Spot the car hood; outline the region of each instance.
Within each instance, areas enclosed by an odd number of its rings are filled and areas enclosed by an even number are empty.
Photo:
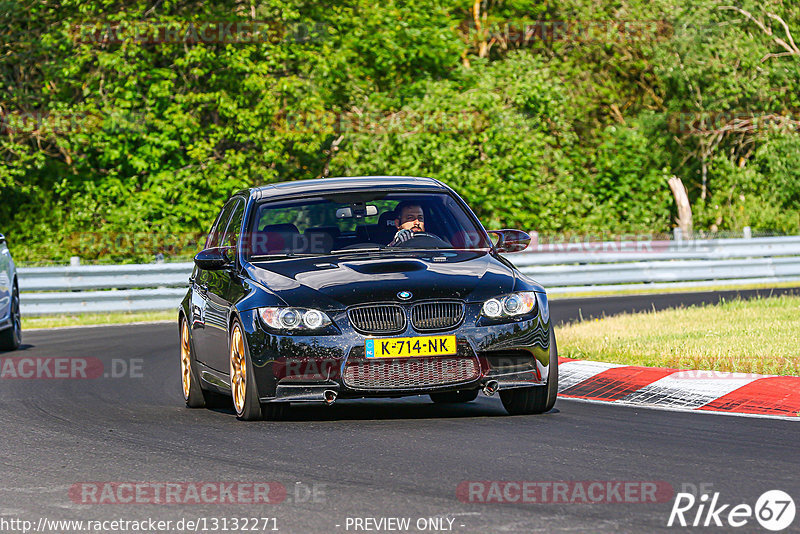
[[[332,309],[338,309],[358,304],[377,302],[399,302],[398,293],[404,290],[413,293],[409,302],[430,299],[460,299],[470,301],[480,301],[514,290],[516,272],[510,265],[484,251],[464,251],[442,250],[438,251],[384,251],[368,253],[357,253],[257,262],[246,266],[251,277],[276,295],[288,305]]]

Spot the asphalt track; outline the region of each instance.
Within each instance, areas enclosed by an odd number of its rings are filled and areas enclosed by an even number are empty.
[[[559,400],[554,411],[541,416],[506,416],[498,398],[479,397],[475,402],[458,406],[433,405],[426,397],[391,400],[340,401],[333,406],[294,406],[286,421],[246,423],[237,421],[231,410],[189,410],[183,406],[179,385],[177,327],[171,323],[27,332],[22,350],[13,357],[89,357],[101,360],[106,373],[122,369],[121,361],[136,366],[132,376],[83,379],[1,380],[0,521],[15,518],[38,522],[40,518],[89,520],[274,517],[279,533],[366,532],[347,527],[348,518],[410,517],[412,527],[419,518],[454,518],[451,532],[648,532],[685,530],[666,527],[674,496],[657,503],[487,504],[461,501],[456,490],[463,481],[660,481],[670,484],[674,492],[701,487],[708,493],[719,492],[720,503],[753,505],[764,490],[786,490],[800,505],[800,425],[789,421],[662,411]],[[69,495],[72,485],[93,481],[189,482],[278,482],[287,488],[287,499],[279,504],[84,504]],[[671,295],[606,300],[606,314],[691,301],[701,296]],[[554,301],[552,314],[561,321],[598,314],[598,301],[569,300]],[[763,532],[754,519],[736,532]],[[787,531],[800,531],[800,516]],[[317,490],[316,498],[307,497],[311,487]],[[705,532],[733,529],[709,527]]]

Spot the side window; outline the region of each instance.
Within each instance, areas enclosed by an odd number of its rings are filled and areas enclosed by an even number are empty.
[[[241,230],[243,215],[244,217],[245,202],[239,200],[234,209],[222,241],[222,246],[230,246],[234,247],[237,245]]]
[[[238,199],[233,199],[224,206],[213,226],[208,236],[206,243],[205,248],[219,247],[222,240],[222,237],[227,226],[234,208]]]

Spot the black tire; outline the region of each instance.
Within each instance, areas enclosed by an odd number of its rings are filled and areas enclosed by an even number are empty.
[[[5,351],[12,351],[18,349],[21,344],[22,338],[21,320],[19,290],[16,281],[13,286],[10,311],[12,326],[0,332],[0,350]]]
[[[240,322],[237,317],[232,324],[229,340],[229,351],[231,391],[234,409],[238,418],[244,421],[252,421],[264,419],[254,376],[252,370],[253,368],[246,339]]]
[[[207,404],[206,399],[206,395],[202,388],[198,373],[190,334],[187,321],[185,317],[181,317],[180,324],[181,371],[182,391],[186,406],[190,408],[204,408]]]
[[[500,397],[503,405],[510,415],[540,414],[550,411],[554,406],[557,398],[558,388],[558,354],[555,335],[551,324],[550,330],[549,369],[549,377],[546,385],[526,388],[518,388],[507,390],[500,390]]]
[[[462,390],[440,393],[434,393],[429,395],[433,402],[439,404],[464,403],[473,401],[477,398],[479,391],[478,389],[471,389],[467,390]]]

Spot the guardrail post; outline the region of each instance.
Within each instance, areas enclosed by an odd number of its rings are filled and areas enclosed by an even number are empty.
[[[72,256],[71,258],[70,256],[70,265],[71,267],[75,267],[80,266],[81,262],[80,261],[80,257],[76,256]]]
[[[751,227],[747,226],[746,225],[743,229],[743,238],[746,239],[750,239],[752,238],[752,234]]]

